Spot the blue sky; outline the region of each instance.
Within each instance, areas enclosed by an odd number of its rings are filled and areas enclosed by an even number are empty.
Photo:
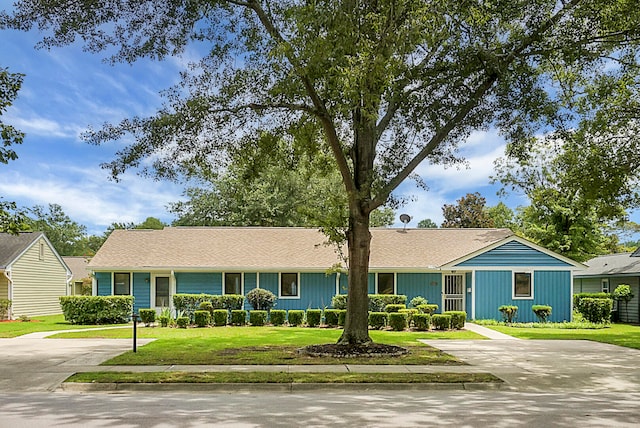
[[[150,215],[169,223],[174,218],[166,210],[167,205],[180,199],[183,188],[175,183],[155,181],[137,176],[134,171],[127,172],[119,182],[110,181],[108,171],[101,169],[100,163],[110,161],[118,149],[127,142],[115,142],[101,146],[93,146],[81,141],[80,134],[90,126],[98,129],[104,122],[116,122],[135,115],[144,116],[153,114],[163,101],[159,93],[178,81],[179,73],[191,59],[197,59],[197,53],[188,51],[181,58],[172,58],[162,62],[140,61],[132,65],[126,64],[109,65],[102,61],[104,56],[83,52],[79,45],[45,50],[33,49],[41,35],[35,32],[2,31],[0,38],[0,66],[26,75],[17,99],[3,117],[3,121],[27,133],[23,145],[15,147],[19,158],[7,165],[0,165],[0,196],[23,207],[56,203],[74,220],[86,226],[90,234],[100,234],[113,222],[141,222]],[[414,218],[409,226],[416,226],[419,219],[430,218],[439,224],[442,220],[442,204],[453,202],[467,193],[477,191],[486,197],[489,205],[498,204],[497,187],[489,184],[489,177],[493,172],[493,160],[504,153],[504,140],[494,131],[474,133],[460,151],[468,162],[468,168],[445,168],[424,163],[415,171],[423,177],[429,187],[428,191],[420,190],[411,180],[404,183],[397,189],[397,194],[410,197],[411,201],[396,214],[406,213]],[[511,208],[527,202],[523,196],[513,195],[505,201]]]

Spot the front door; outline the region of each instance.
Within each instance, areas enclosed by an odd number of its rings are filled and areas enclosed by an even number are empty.
[[[169,277],[156,276],[155,279],[155,285],[154,283],[155,291],[154,295],[155,301],[155,307],[160,308],[170,307],[169,296]]]
[[[464,292],[465,288],[464,283],[464,274],[444,274],[443,289],[443,311],[465,311],[464,306],[465,296]]]

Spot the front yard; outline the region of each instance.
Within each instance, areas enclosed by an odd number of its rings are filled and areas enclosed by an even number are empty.
[[[10,338],[36,332],[64,330],[79,329],[77,330],[105,327],[100,325],[77,325],[67,322],[62,314],[58,315],[44,316],[34,316],[29,322],[23,322],[18,320],[14,321],[0,321],[0,338]]]

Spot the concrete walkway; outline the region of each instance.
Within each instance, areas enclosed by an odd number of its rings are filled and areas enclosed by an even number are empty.
[[[485,337],[494,340],[521,340],[519,339],[502,333],[480,325],[472,323],[465,323],[464,329],[472,331]]]

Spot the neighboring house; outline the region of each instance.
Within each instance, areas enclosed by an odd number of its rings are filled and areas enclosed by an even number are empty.
[[[72,278],[69,287],[69,295],[82,295],[82,290],[83,280],[91,277],[91,272],[87,265],[90,260],[90,257],[82,256],[63,256],[64,261],[71,271]]]
[[[14,235],[0,232],[0,298],[12,300],[11,313],[15,316],[25,315],[30,316],[60,314],[61,310],[58,297],[68,294],[68,283],[71,277],[71,272],[62,259],[42,232],[30,232]]]
[[[640,323],[640,249],[633,253],[622,253],[596,257],[586,262],[588,268],[574,276],[574,293],[589,292],[613,292],[621,283],[630,285],[634,297],[625,307],[624,303],[617,305],[618,319],[623,322]]]
[[[277,309],[330,308],[332,296],[347,293],[347,273],[336,273],[335,266],[340,262],[335,247],[326,244],[327,238],[317,230],[304,228],[214,228],[180,227],[161,230],[114,230],[88,265],[94,273],[94,295],[135,295],[135,309],[170,306],[174,293],[245,294],[257,287],[270,290],[278,297]],[[391,293],[407,295],[408,299],[421,295],[443,310],[465,310],[472,319],[499,319],[498,306],[506,304],[520,306],[519,321],[531,321],[535,319],[530,307],[535,304],[552,305],[554,321],[570,320],[572,309],[572,272],[585,266],[515,236],[506,229],[372,229],[369,283],[369,293]]]

